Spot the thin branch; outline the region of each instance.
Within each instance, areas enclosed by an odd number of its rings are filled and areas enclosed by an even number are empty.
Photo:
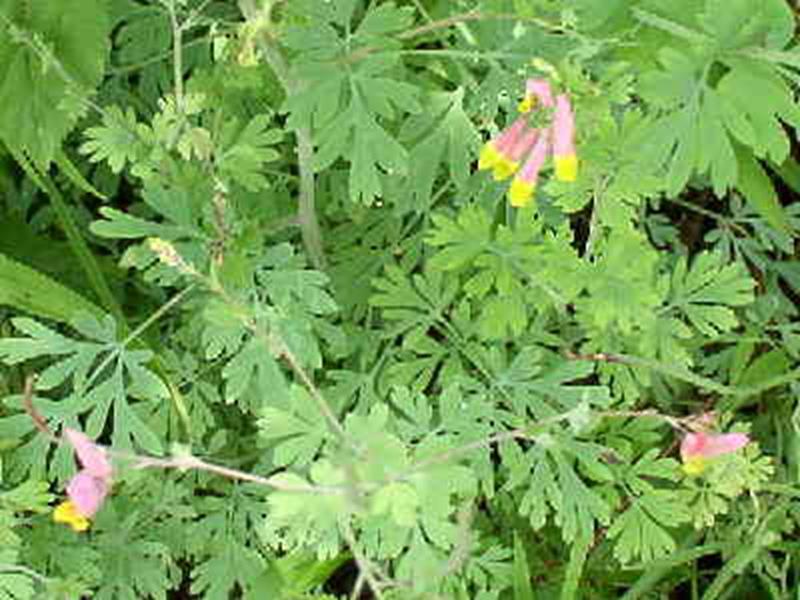
[[[112,360],[118,356],[118,352],[122,350],[165,313],[175,306],[191,291],[197,286],[194,282],[174,296],[168,301],[157,309],[146,319],[132,331],[126,337],[117,347],[117,352],[110,352],[98,365],[92,372],[84,387],[88,388],[94,380]]]
[[[120,452],[108,449],[109,454],[118,458],[131,461],[135,469],[142,469],[155,467],[167,469],[190,470],[197,470],[211,473],[234,480],[245,481],[285,492],[298,493],[305,493],[332,494],[339,495],[345,493],[343,488],[330,486],[305,485],[297,486],[283,483],[273,477],[265,477],[239,470],[207,462],[192,455],[163,458],[152,457]]]
[[[555,25],[545,20],[533,17],[526,17],[511,13],[483,13],[477,10],[467,12],[428,23],[424,25],[406,31],[397,36],[401,40],[408,39],[429,33],[440,29],[444,29],[467,22],[482,20],[507,20],[532,23],[552,33],[568,33],[565,28],[559,25]]]
[[[342,532],[346,540],[356,562],[359,568],[359,579],[363,579],[367,582],[375,596],[379,600],[384,599],[383,588],[388,587],[387,583],[383,583],[389,580],[386,576],[363,555],[357,544],[354,533],[347,519],[343,519],[341,525]]]
[[[347,439],[347,435],[343,427],[329,404],[295,356],[281,339],[280,355],[284,357],[294,373],[299,377],[307,389],[336,434],[345,442]]]
[[[28,375],[25,381],[25,385],[23,395],[23,406],[25,410],[31,418],[35,426],[40,432],[53,441],[58,441],[59,438],[54,434],[47,423],[46,419],[38,412],[33,403],[34,394],[37,375]]]

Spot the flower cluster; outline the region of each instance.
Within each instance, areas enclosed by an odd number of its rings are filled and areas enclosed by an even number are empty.
[[[571,182],[576,180],[578,167],[574,138],[575,122],[570,100],[564,93],[553,97],[549,82],[542,79],[529,79],[526,84],[526,94],[517,108],[522,115],[503,131],[484,146],[479,156],[479,169],[492,169],[494,178],[499,181],[515,175],[507,194],[512,207],[526,207],[532,200],[539,173],[549,155],[553,156],[556,178],[561,181]],[[551,124],[546,127],[532,127],[528,121],[528,115],[538,106],[553,110]]]
[[[101,506],[111,487],[112,467],[104,449],[95,444],[84,434],[67,427],[64,432],[65,437],[73,448],[82,467],[80,471],[71,479],[67,486],[67,493],[69,500],[63,502],[54,509],[53,517],[56,522],[68,524],[76,531],[85,531],[89,525],[89,519],[94,516]]]
[[[680,452],[683,463],[683,470],[688,475],[695,476],[700,474],[705,470],[708,459],[736,451],[745,446],[749,441],[749,437],[744,433],[711,434],[703,432],[687,433],[683,439],[680,448]]]

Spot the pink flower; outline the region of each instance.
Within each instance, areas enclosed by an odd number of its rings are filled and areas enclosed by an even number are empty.
[[[485,144],[480,154],[478,169],[482,170],[491,168],[495,179],[499,181],[508,177],[518,168],[518,160],[532,144],[530,140],[530,130],[524,118],[519,118],[497,136]]]
[[[515,207],[522,207],[527,206],[531,202],[536,185],[539,173],[545,161],[549,151],[549,130],[543,130],[539,136],[531,152],[522,168],[513,180],[508,192],[508,198],[511,205]]]
[[[520,117],[482,148],[479,159],[479,169],[493,169],[494,180],[501,181],[517,173],[506,195],[513,207],[523,207],[531,204],[539,174],[548,156],[552,151],[556,179],[570,183],[577,179],[578,163],[575,145],[575,120],[570,101],[567,95],[561,94],[554,98],[550,83],[544,79],[527,79],[525,95],[518,107],[519,112],[526,115],[539,106],[553,110],[537,117],[534,123],[529,123],[527,116]],[[540,122],[549,118],[550,124]]]
[[[721,455],[734,452],[745,446],[749,441],[749,437],[742,433],[710,434],[702,432],[689,433],[683,438],[680,449],[684,472],[690,475],[699,475],[705,469],[708,459]]]
[[[509,150],[503,160],[496,165],[493,170],[493,178],[497,181],[501,181],[506,179],[512,175],[518,170],[521,159],[529,152],[536,142],[538,135],[538,131],[532,128],[528,128],[522,133]]]
[[[551,87],[548,81],[544,79],[528,79],[526,82],[526,92],[524,97],[518,106],[518,111],[524,114],[530,112],[538,103],[545,107],[553,107],[553,99]]]
[[[82,467],[79,471],[69,482],[67,486],[67,494],[70,499],[57,506],[54,512],[54,521],[69,524],[75,531],[84,531],[89,527],[88,519],[94,516],[102,505],[111,488],[112,467],[105,450],[93,442],[84,433],[65,427],[64,436],[73,448]]]
[[[73,504],[81,515],[87,518],[93,517],[99,509],[103,502],[109,490],[110,482],[106,479],[97,478],[92,476],[83,469],[71,479],[67,486],[67,494]]]
[[[571,182],[576,180],[578,165],[574,141],[575,125],[571,104],[567,96],[562,94],[557,96],[553,122],[553,149],[556,177],[559,181]]]
[[[65,428],[64,434],[75,451],[84,471],[94,477],[103,479],[111,477],[112,468],[104,449],[98,446],[94,443],[83,433],[69,428]]]

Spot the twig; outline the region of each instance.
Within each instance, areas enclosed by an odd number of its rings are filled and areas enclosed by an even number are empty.
[[[342,494],[346,491],[341,487],[311,485],[311,484],[299,486],[286,484],[276,481],[274,477],[264,477],[247,472],[207,462],[192,455],[167,458],[150,457],[107,449],[110,455],[121,459],[131,461],[136,469],[156,468],[205,471],[231,479],[253,483],[285,492],[297,493]]]
[[[33,399],[35,387],[35,383],[37,379],[37,375],[28,375],[25,381],[25,385],[23,395],[23,406],[25,410],[31,418],[36,428],[47,437],[56,442],[58,439],[49,427],[46,420],[36,409],[33,403]]]

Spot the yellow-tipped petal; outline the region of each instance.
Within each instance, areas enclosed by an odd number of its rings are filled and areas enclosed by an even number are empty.
[[[518,112],[525,114],[530,112],[533,108],[536,100],[535,96],[529,94],[524,97],[518,104]]]
[[[701,474],[705,469],[706,463],[705,459],[701,456],[698,456],[687,459],[682,466],[684,473],[690,476],[697,476]]]
[[[525,181],[519,178],[515,178],[512,182],[507,193],[508,200],[513,207],[520,208],[527,206],[531,203],[535,186],[532,182]]]
[[[89,526],[89,520],[78,512],[76,507],[71,501],[67,500],[58,505],[54,510],[53,515],[53,520],[58,523],[63,523],[69,525],[75,532],[82,532],[87,530]]]
[[[502,156],[493,169],[493,177],[495,181],[502,181],[513,175],[519,169],[519,163],[516,162]]]
[[[478,169],[481,170],[492,168],[502,159],[502,155],[497,150],[492,142],[488,142],[482,147],[479,157]]]
[[[555,156],[554,160],[555,166],[555,175],[558,180],[565,182],[573,182],[577,179],[578,163],[577,157],[574,153],[573,155]]]

